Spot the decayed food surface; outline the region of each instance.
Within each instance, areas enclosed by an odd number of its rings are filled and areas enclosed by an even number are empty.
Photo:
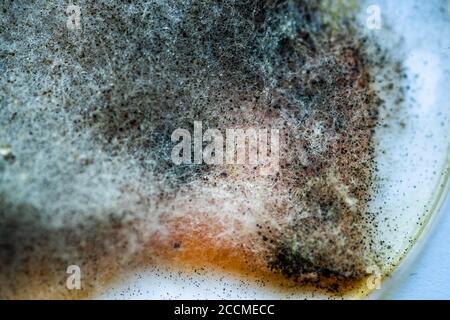
[[[119,273],[143,264],[172,263],[225,268],[309,287],[339,293],[368,276],[378,259],[372,245],[375,228],[367,211],[375,171],[372,141],[380,102],[372,88],[371,68],[380,63],[390,67],[394,63],[380,50],[368,54],[365,42],[352,22],[352,6],[314,1],[224,1],[198,0],[194,1],[136,1],[130,5],[107,1],[79,2],[82,9],[81,30],[67,30],[64,3],[7,1],[2,4],[1,86],[0,137],[4,152],[0,164],[0,297],[67,297],[86,296]],[[178,128],[192,129],[194,121],[202,121],[203,129],[254,128],[278,129],[280,133],[280,170],[274,175],[261,175],[254,165],[175,165],[171,160],[171,133]],[[83,272],[83,291],[70,291],[65,287],[66,267],[77,264]]]

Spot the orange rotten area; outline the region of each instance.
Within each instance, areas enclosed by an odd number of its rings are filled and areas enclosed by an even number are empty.
[[[265,268],[265,263],[260,252],[255,252],[252,247],[252,235],[243,235],[239,233],[240,226],[238,221],[231,222],[233,230],[237,230],[237,232],[230,233],[228,237],[224,236],[225,233],[229,232],[230,226],[225,225],[207,214],[197,213],[192,213],[182,217],[167,220],[162,222],[163,228],[167,230],[167,234],[158,233],[152,237],[149,243],[150,251],[155,252],[161,259],[179,266],[188,265],[195,267],[211,267],[239,271],[247,271]]]
[[[163,234],[159,233],[151,236],[147,246],[143,251],[145,258],[141,261],[141,265],[168,266],[173,270],[178,270],[195,274],[200,274],[208,271],[215,271],[240,278],[254,281],[264,287],[268,286],[277,291],[294,294],[302,291],[322,293],[337,297],[347,294],[361,293],[367,290],[366,283],[370,275],[354,278],[348,278],[331,275],[324,275],[313,273],[305,273],[294,278],[285,276],[279,272],[275,272],[268,264],[269,257],[265,249],[261,250],[260,244],[255,245],[259,237],[251,234],[243,235],[238,232],[225,237],[224,235],[230,227],[219,222],[207,214],[197,213],[192,213],[192,217],[186,216],[173,219],[163,219],[162,223],[167,232]],[[232,229],[240,230],[239,223],[234,220]]]

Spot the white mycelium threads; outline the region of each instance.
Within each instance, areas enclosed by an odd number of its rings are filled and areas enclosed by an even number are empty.
[[[254,265],[293,279],[327,277],[354,279],[364,276],[367,264],[372,262],[366,207],[373,175],[372,132],[376,122],[377,100],[371,89],[366,64],[375,63],[376,56],[365,56],[364,47],[347,17],[332,18],[317,1],[135,1],[129,4],[107,1],[77,1],[81,13],[80,28],[67,28],[66,1],[38,1],[31,2],[7,1],[0,4],[2,23],[0,96],[0,144],[10,146],[7,157],[0,155],[0,297],[69,294],[59,282],[67,275],[56,272],[70,265],[81,265],[86,283],[82,295],[118,271],[126,269],[145,255],[151,260],[160,243],[175,242],[180,230],[187,236],[200,225],[208,246],[220,250],[220,238],[229,246],[259,256]],[[255,128],[279,130],[280,147],[279,172],[273,175],[260,175],[251,164],[231,167],[225,164],[211,166],[204,163],[175,165],[171,160],[171,135],[176,128],[192,129],[193,121],[202,121],[204,129],[216,129],[225,134],[226,128]],[[181,228],[170,223],[181,219],[185,225]],[[204,221],[214,221],[217,227],[209,229]],[[175,249],[184,249],[183,243],[176,243]]]

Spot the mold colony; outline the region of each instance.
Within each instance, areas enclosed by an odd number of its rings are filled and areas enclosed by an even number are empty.
[[[286,283],[339,294],[360,284],[368,274],[367,267],[377,264],[377,255],[371,246],[375,230],[367,209],[374,175],[373,138],[379,101],[371,88],[370,66],[384,60],[386,67],[390,63],[380,50],[375,55],[366,53],[365,44],[342,7],[342,16],[331,16],[330,10],[315,1],[137,1],[132,4],[112,4],[108,1],[82,2],[82,31],[66,31],[64,7],[40,1],[32,4],[5,2],[2,6],[2,19],[7,22],[2,48],[3,71],[8,75],[1,82],[2,104],[0,118],[3,129],[0,138],[11,143],[15,161],[1,163],[0,212],[1,297],[80,297],[88,295],[118,274],[140,265],[164,263],[222,268],[265,279],[272,283]],[[169,157],[172,149],[171,133],[178,128],[189,128],[196,121],[203,121],[204,128],[272,128],[280,130],[280,172],[273,176],[262,176],[250,165],[174,165]],[[83,272],[83,290],[75,292],[65,289],[66,266],[78,264]]]

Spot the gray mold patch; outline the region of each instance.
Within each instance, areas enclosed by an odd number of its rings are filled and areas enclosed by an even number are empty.
[[[52,287],[52,271],[59,275],[65,264],[81,263],[92,277],[125,268],[146,245],[148,235],[165,228],[160,224],[159,213],[168,211],[176,194],[195,194],[201,187],[235,185],[233,196],[225,203],[210,205],[207,198],[216,196],[209,194],[197,204],[226,226],[222,208],[233,203],[243,203],[242,187],[252,175],[250,167],[230,174],[225,167],[193,166],[174,166],[170,160],[171,134],[176,128],[190,128],[195,120],[203,121],[205,128],[268,127],[280,129],[283,134],[282,165],[280,175],[261,182],[255,177],[254,182],[271,195],[264,206],[259,205],[262,193],[249,200],[249,218],[232,211],[229,215],[248,226],[238,232],[249,235],[255,250],[261,252],[267,268],[291,279],[330,277],[358,279],[367,275],[366,266],[375,262],[371,248],[371,218],[366,209],[374,174],[372,135],[377,122],[377,112],[380,102],[371,88],[370,65],[382,62],[390,68],[394,63],[381,49],[368,55],[365,43],[346,14],[338,19],[315,1],[136,1],[126,4],[107,1],[78,1],[81,11],[81,30],[67,30],[66,2],[6,1],[1,5],[1,72],[0,143],[10,145],[14,159],[0,162],[0,246],[2,263],[1,296],[32,295],[10,279],[32,278],[33,262],[44,266],[40,275]],[[187,214],[180,205],[174,216]],[[115,254],[122,256],[120,261],[110,261]],[[253,224],[261,216],[271,218]]]

